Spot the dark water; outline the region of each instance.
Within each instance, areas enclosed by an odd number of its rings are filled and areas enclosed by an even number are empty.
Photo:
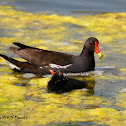
[[[80,14],[84,13],[89,14],[97,14],[107,12],[126,12],[126,0],[0,0],[0,5],[10,5],[15,7],[15,9],[26,11],[33,12],[46,11],[50,13],[70,14],[76,13]]]

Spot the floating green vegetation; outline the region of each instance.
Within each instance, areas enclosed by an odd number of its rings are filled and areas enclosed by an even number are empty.
[[[102,83],[107,82],[107,86],[111,84],[117,84],[119,79],[125,81],[126,70],[125,61],[119,67],[118,74],[108,74],[108,70],[104,76],[94,77],[89,77],[85,80],[90,82],[90,87],[89,91],[85,90],[77,90],[63,94],[47,93],[46,87],[48,82],[51,78],[40,78],[36,77],[27,79],[28,78],[24,78],[22,74],[16,74],[9,68],[4,59],[0,57],[0,117],[1,125],[22,125],[50,125],[50,123],[59,123],[80,122],[88,122],[90,121],[95,122],[100,125],[125,126],[126,124],[126,110],[119,111],[113,108],[113,101],[109,97],[107,98],[102,95],[95,95],[94,89],[95,88],[95,80],[98,86],[102,85]],[[117,59],[120,55],[125,56],[125,49],[126,45],[125,41],[126,37],[126,13],[108,13],[100,15],[83,15],[79,16],[73,15],[63,16],[54,14],[50,15],[46,14],[36,14],[19,11],[10,6],[0,6],[0,22],[1,32],[5,31],[0,37],[0,53],[8,54],[9,50],[5,50],[14,42],[17,41],[43,49],[46,49],[59,51],[73,53],[80,53],[83,47],[85,41],[89,36],[93,36],[97,37],[100,42],[105,48],[104,50],[101,45],[100,48],[104,51],[103,66],[106,65],[104,61],[108,62],[108,63],[117,66],[117,61],[120,65],[120,61],[125,58],[123,57],[119,60],[111,60],[110,57],[114,56],[115,52],[118,53],[116,56]],[[126,100],[125,93],[114,96],[118,99],[114,105],[124,108],[126,108],[125,102]],[[96,59],[97,64],[100,66],[100,62],[97,61],[98,57]],[[80,79],[84,80],[84,77],[80,77]],[[17,56],[12,55],[13,58]],[[108,60],[105,59],[108,57]],[[23,59],[17,58],[21,60]],[[120,73],[123,75],[122,77]],[[25,86],[21,85],[25,84]]]

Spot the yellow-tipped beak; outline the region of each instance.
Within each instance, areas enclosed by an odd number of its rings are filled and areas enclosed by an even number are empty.
[[[54,70],[50,70],[50,72],[52,75],[56,75],[55,74]]]
[[[99,57],[100,60],[103,56],[101,53],[98,53]]]
[[[99,55],[99,59],[101,59],[103,56],[100,51],[98,46],[98,42],[95,42],[95,52]]]

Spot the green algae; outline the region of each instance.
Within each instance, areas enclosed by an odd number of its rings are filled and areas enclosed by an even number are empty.
[[[120,93],[117,97],[117,102],[116,103],[117,105],[122,107],[125,108],[126,108],[126,92],[122,93]]]
[[[115,96],[117,99],[115,104],[113,104],[114,99],[107,98],[102,95],[95,95],[95,91],[96,85],[100,86],[104,81],[106,85],[116,84],[125,82],[126,68],[124,59],[126,43],[125,44],[126,33],[126,13],[108,13],[100,15],[80,15],[82,16],[70,15],[64,16],[53,14],[52,15],[44,14],[43,15],[39,14],[28,13],[16,10],[10,6],[0,6],[0,23],[2,27],[6,32],[12,30],[12,33],[7,32],[2,36],[0,38],[0,53],[8,54],[11,51],[4,48],[9,48],[12,43],[16,41],[19,41],[25,44],[31,45],[42,49],[46,49],[64,52],[79,54],[83,48],[84,42],[88,37],[93,36],[97,37],[100,43],[100,49],[104,56],[102,66],[107,65],[115,65],[118,69],[115,74],[109,73],[107,69],[104,75],[95,77],[94,76],[85,78],[83,77],[77,77],[77,79],[84,80],[88,81],[89,87],[89,91],[85,90],[77,90],[67,93],[63,94],[47,93],[46,87],[48,82],[50,78],[37,78],[26,79],[22,77],[22,74],[20,75],[12,72],[8,67],[5,60],[0,57],[0,120],[2,125],[44,125],[52,123],[58,123],[81,122],[87,122],[92,121],[99,125],[110,125],[114,126],[118,125],[122,126],[126,125],[126,110],[121,110],[119,111],[111,107],[115,105],[126,109],[125,101],[126,101],[125,93],[121,94],[120,93]],[[26,83],[27,87],[17,86],[15,84],[19,84]],[[97,66],[100,66],[100,62],[97,55],[96,60]],[[22,61],[25,61],[20,58],[15,58]],[[17,57],[16,56],[11,53],[13,57]],[[119,56],[123,57],[118,60]]]

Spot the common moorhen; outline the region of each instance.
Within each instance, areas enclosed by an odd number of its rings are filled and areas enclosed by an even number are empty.
[[[59,94],[62,93],[68,92],[72,90],[79,89],[81,89],[87,87],[87,83],[86,82],[71,78],[65,77],[64,76],[62,72],[55,72],[54,70],[50,70],[51,74],[53,75],[50,81],[49,81],[47,86],[48,92],[54,92]]]
[[[14,42],[13,44],[17,45],[19,47],[10,47],[10,48],[13,52],[17,54],[26,60],[28,61],[24,62],[21,62],[14,59],[8,57],[2,54],[0,54],[0,56],[7,60],[9,64],[13,70],[18,72],[27,73],[42,74],[42,75],[51,73],[48,71],[51,69],[55,71],[59,70],[60,71],[66,73],[77,73],[82,72],[93,71],[95,67],[94,50],[99,56],[99,58],[102,58],[102,55],[99,49],[99,42],[95,37],[91,37],[87,39],[82,50],[81,54],[77,56],[69,54],[67,54],[59,52],[45,50],[32,47],[19,43]]]

